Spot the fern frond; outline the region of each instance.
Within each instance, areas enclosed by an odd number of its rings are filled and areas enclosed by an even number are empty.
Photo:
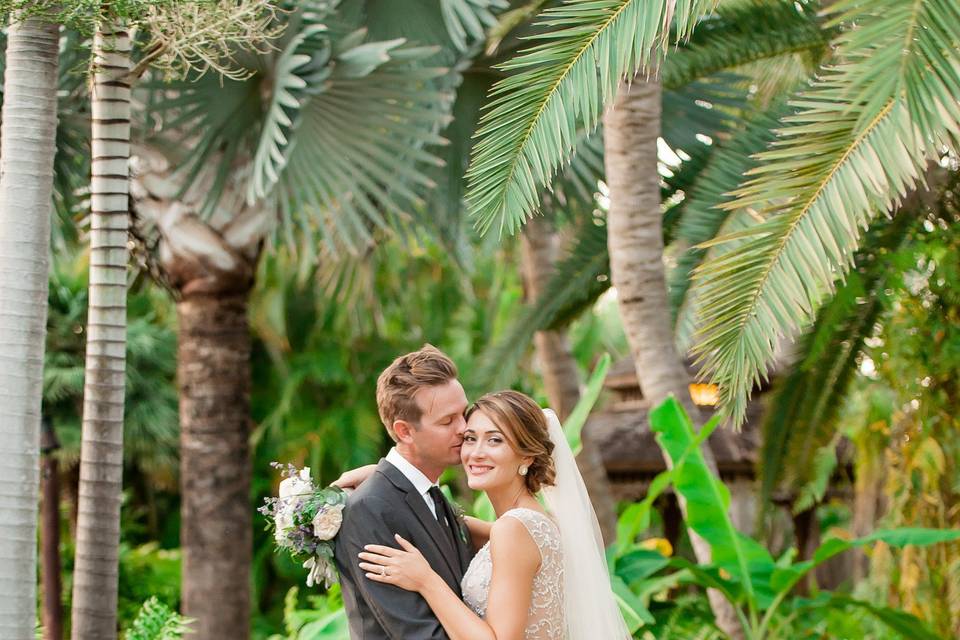
[[[193,621],[182,616],[153,596],[144,602],[136,618],[125,635],[126,640],[176,640],[191,632],[190,625]]]
[[[535,45],[501,67],[512,74],[495,84],[491,100],[483,117],[468,173],[468,204],[481,234],[496,226],[499,232],[514,233],[539,205],[539,189],[550,183],[559,168],[569,160],[579,130],[594,131],[604,106],[612,100],[621,81],[658,61],[669,40],[671,21],[675,19],[677,39],[688,37],[697,21],[713,9],[717,0],[592,0],[585,2],[568,1],[541,14],[540,25],[544,30],[530,39]]]
[[[765,375],[780,336],[794,335],[810,322],[835,279],[849,269],[863,230],[879,212],[888,211],[919,181],[926,164],[944,148],[957,150],[960,131],[960,9],[953,0],[877,0],[866,4],[849,0],[834,5],[841,22],[857,24],[838,37],[838,62],[810,89],[793,101],[799,110],[778,133],[781,139],[759,156],[760,163],[726,208],[752,210],[760,221],[746,230],[725,235],[702,246],[718,246],[718,253],[696,270],[701,309],[695,352],[703,364],[702,374],[720,385],[721,411],[736,424],[742,422],[751,390]]]

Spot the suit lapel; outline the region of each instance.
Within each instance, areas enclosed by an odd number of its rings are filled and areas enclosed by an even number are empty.
[[[432,539],[445,563],[454,576],[462,576],[463,571],[460,567],[460,549],[451,548],[449,538],[441,528],[442,526],[428,508],[424,499],[416,490],[408,479],[395,467],[389,461],[383,460],[378,466],[378,470],[382,473],[399,489],[405,493],[405,501],[411,510]]]
[[[440,551],[443,558],[454,575],[461,574],[458,570],[459,562],[454,560],[454,556],[459,555],[456,549],[451,548],[448,535],[442,530],[441,525],[430,511],[421,495],[414,490],[406,494],[405,500],[435,543]]]

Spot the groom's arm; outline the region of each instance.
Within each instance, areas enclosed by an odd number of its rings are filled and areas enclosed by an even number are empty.
[[[448,636],[427,603],[420,594],[370,580],[359,567],[359,554],[367,544],[378,544],[396,547],[395,532],[410,540],[410,531],[398,521],[390,505],[377,499],[367,496],[362,500],[349,504],[342,527],[337,537],[335,550],[337,562],[341,570],[349,572],[359,594],[370,608],[379,624],[392,640],[449,640]]]

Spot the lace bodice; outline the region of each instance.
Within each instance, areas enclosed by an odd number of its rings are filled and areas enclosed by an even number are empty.
[[[539,548],[541,557],[541,565],[534,579],[532,598],[523,640],[564,640],[563,599],[563,562],[559,528],[550,517],[532,509],[516,508],[506,512],[500,517],[513,517],[522,522]],[[488,603],[492,570],[492,561],[488,543],[480,549],[467,569],[461,584],[464,600],[480,617],[485,617]]]

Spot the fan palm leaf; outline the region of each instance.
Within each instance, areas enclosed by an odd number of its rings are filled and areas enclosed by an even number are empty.
[[[435,48],[408,45],[403,39],[369,41],[365,29],[347,30],[343,18],[318,11],[298,11],[288,15],[289,27],[274,51],[259,55],[238,55],[238,60],[251,74],[240,81],[207,76],[152,87],[151,113],[163,123],[162,132],[175,157],[179,146],[192,149],[190,155],[181,159],[179,180],[183,194],[206,175],[211,184],[201,213],[213,215],[225,190],[239,191],[276,216],[279,239],[302,253],[306,262],[315,258],[318,244],[334,254],[344,251],[356,253],[372,242],[374,228],[402,228],[422,201],[422,193],[434,185],[427,171],[440,162],[427,147],[444,143],[438,132],[448,121],[451,96],[435,82],[446,71],[423,63],[436,52]]]
[[[878,213],[890,210],[919,179],[927,163],[943,148],[956,149],[960,125],[960,8],[951,0],[882,0],[866,3],[849,0],[832,6],[837,22],[855,26],[837,37],[837,64],[825,70],[823,77],[793,101],[799,112],[788,118],[773,147],[759,155],[760,163],[726,208],[752,211],[759,220],[748,229],[724,235],[703,246],[718,246],[717,254],[697,269],[698,293],[702,311],[698,324],[696,353],[703,364],[702,374],[720,385],[721,411],[736,424],[742,422],[751,390],[765,375],[779,336],[795,334],[810,322],[837,276],[849,269],[863,230]]]
[[[483,115],[468,174],[468,204],[482,234],[494,226],[512,234],[539,205],[539,189],[551,182],[559,167],[569,160],[580,129],[595,130],[604,105],[612,100],[620,81],[657,62],[670,40],[670,23],[675,19],[677,40],[688,36],[699,18],[713,10],[717,0],[592,0],[584,2],[568,2],[542,12],[539,25],[545,29],[530,39],[536,44],[500,67],[511,74],[493,86],[491,101]]]

